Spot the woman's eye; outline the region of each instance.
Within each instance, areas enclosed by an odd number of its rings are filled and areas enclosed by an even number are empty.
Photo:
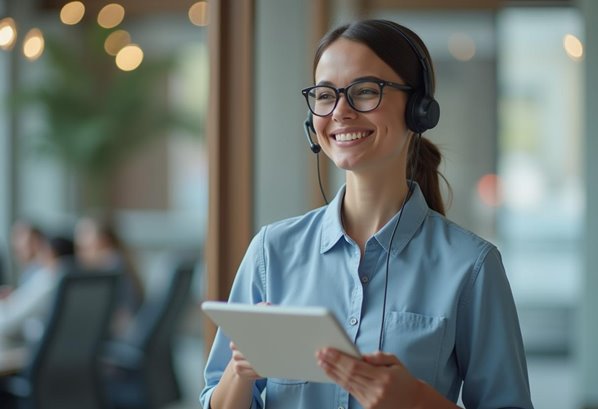
[[[363,96],[372,95],[378,95],[378,90],[373,88],[360,88],[359,90],[358,88],[356,95],[365,95]]]
[[[323,101],[336,98],[335,97],[334,94],[327,92],[324,92],[316,94],[316,100],[321,101]]]

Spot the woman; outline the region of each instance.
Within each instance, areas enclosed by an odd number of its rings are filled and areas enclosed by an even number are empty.
[[[126,248],[113,228],[110,223],[84,216],[77,224],[75,230],[75,241],[77,258],[82,267],[93,270],[110,270],[122,273],[116,301],[116,309],[111,326],[112,335],[116,337],[124,336],[144,299],[144,289],[142,280],[130,259]]]
[[[37,269],[31,272],[31,276],[25,281],[0,300],[0,344],[4,341],[19,343],[23,341],[36,342],[42,335],[49,308],[55,296],[56,289],[63,274],[74,255],[74,246],[72,240],[65,237],[57,236],[47,237],[40,233],[40,240],[36,254]]]
[[[423,42],[411,31],[390,21],[370,20],[345,25],[327,34],[320,43],[314,62],[315,86],[304,90],[321,150],[346,173],[346,184],[329,205],[298,217],[263,227],[253,240],[240,267],[229,300],[235,302],[325,306],[333,311],[364,356],[359,360],[328,348],[317,352],[318,363],[334,383],[324,384],[260,378],[245,358],[219,331],[206,366],[206,386],[200,398],[207,409],[262,407],[261,392],[266,387],[266,408],[455,408],[460,389],[466,408],[532,408],[521,336],[515,306],[497,248],[446,219],[439,187],[440,152],[420,134],[436,125],[439,107],[433,98],[434,78],[429,56]]]

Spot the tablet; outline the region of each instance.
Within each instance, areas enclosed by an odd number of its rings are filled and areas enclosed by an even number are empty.
[[[323,307],[297,307],[241,304],[207,301],[202,303],[202,309],[208,317],[218,325],[221,329],[236,345],[239,350],[262,377],[315,382],[332,382],[318,365],[315,354],[318,349],[332,347],[359,358],[359,351],[346,334],[332,312]]]

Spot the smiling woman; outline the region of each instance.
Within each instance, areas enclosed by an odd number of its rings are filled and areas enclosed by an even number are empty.
[[[440,109],[434,97],[434,72],[429,53],[420,38],[408,28],[387,20],[364,20],[341,26],[324,36],[316,52],[313,71],[315,85],[302,89],[310,114],[306,125],[315,131],[320,150],[345,172],[345,184],[329,204],[304,215],[264,226],[251,243],[237,273],[228,301],[239,303],[326,307],[333,312],[362,355],[359,359],[323,345],[313,356],[332,383],[318,383],[295,380],[282,382],[262,377],[224,333],[218,331],[205,371],[205,387],[201,395],[202,405],[213,409],[263,407],[262,392],[266,388],[266,408],[453,408],[463,387],[463,401],[468,408],[532,408],[523,346],[514,302],[497,247],[446,219],[439,187],[441,154],[434,144],[421,134],[437,125]]]

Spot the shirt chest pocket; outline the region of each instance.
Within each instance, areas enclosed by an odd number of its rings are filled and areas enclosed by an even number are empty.
[[[395,354],[414,376],[426,382],[431,385],[435,384],[437,372],[447,324],[447,319],[443,317],[428,316],[410,312],[401,312],[391,311],[386,315],[383,345],[383,351]]]

